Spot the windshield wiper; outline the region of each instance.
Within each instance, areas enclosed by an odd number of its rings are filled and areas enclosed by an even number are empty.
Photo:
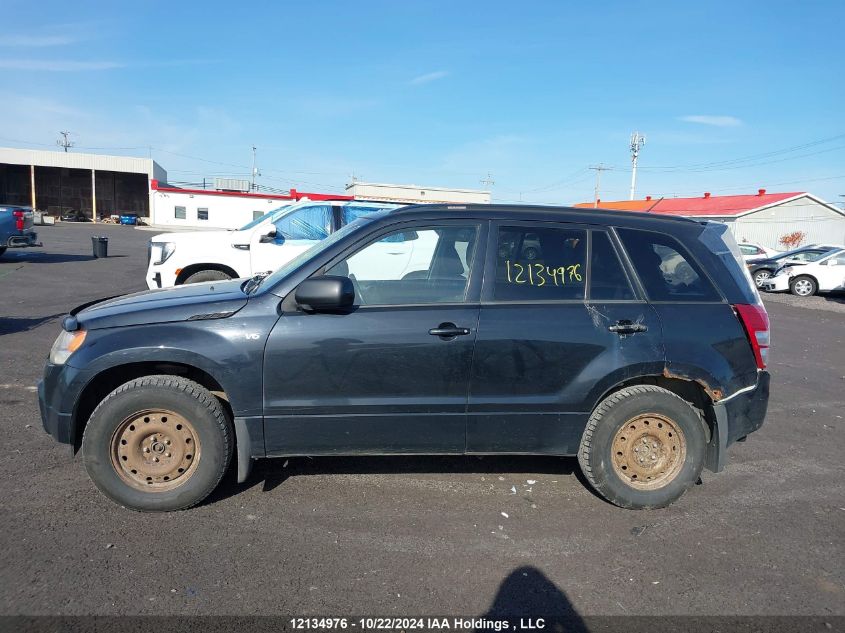
[[[258,273],[245,282],[243,292],[246,294],[250,294],[259,287],[262,282],[265,278],[271,274],[271,271],[266,272]]]

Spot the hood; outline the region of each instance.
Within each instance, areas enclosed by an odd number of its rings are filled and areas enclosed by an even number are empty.
[[[246,305],[248,297],[240,290],[244,280],[227,280],[185,285],[164,289],[140,292],[113,298],[103,299],[77,307],[71,313],[83,329],[94,329],[204,319],[223,318],[236,312]]]
[[[205,246],[212,244],[224,244],[227,246],[236,241],[241,241],[245,243],[249,243],[249,231],[229,230],[221,229],[219,230],[192,231],[164,233],[153,236],[150,241],[153,242],[170,242],[177,245],[184,244],[201,244]]]

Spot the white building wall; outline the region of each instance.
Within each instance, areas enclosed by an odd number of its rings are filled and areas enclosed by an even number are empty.
[[[423,187],[415,185],[402,185],[375,183],[354,182],[346,187],[346,194],[360,199],[415,203],[469,203],[490,204],[492,195],[487,191],[464,189],[454,189],[435,187]]]
[[[153,226],[210,229],[237,229],[251,221],[257,214],[261,215],[275,209],[292,204],[294,200],[288,200],[250,196],[238,196],[151,190],[151,215],[150,222]],[[177,206],[185,210],[185,219],[177,218]],[[207,220],[200,220],[200,213],[203,209],[207,210]]]
[[[736,218],[734,222],[729,223],[738,242],[746,241],[760,244],[767,247],[784,250],[778,240],[784,235],[802,230],[807,236],[802,244],[821,243],[845,244],[845,214],[837,211],[807,196],[802,197],[789,201]]]

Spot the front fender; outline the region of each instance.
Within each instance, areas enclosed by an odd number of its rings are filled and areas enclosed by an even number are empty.
[[[105,372],[120,366],[136,363],[176,363],[198,368],[216,380],[226,393],[235,416],[247,416],[262,415],[261,371],[263,350],[269,326],[258,328],[247,319],[232,317],[227,319],[148,325],[90,331],[84,346],[69,359],[68,365],[79,371],[79,375],[88,378],[83,390]]]

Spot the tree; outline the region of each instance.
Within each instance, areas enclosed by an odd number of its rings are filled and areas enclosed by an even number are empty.
[[[799,247],[806,237],[806,234],[802,231],[797,231],[780,236],[779,243],[787,249],[793,249]]]

